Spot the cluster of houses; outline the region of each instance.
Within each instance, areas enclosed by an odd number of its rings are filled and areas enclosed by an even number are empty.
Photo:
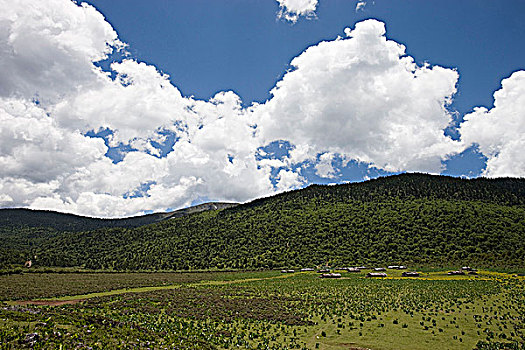
[[[418,277],[420,276],[418,272],[412,272],[406,271],[408,272],[403,272],[402,275],[404,277]]]
[[[340,267],[333,268],[329,266],[321,267],[317,269],[320,278],[340,278],[342,277],[341,273],[332,272],[333,270],[342,271],[346,271],[352,273],[358,273],[364,270],[374,270],[371,272],[367,273],[366,277],[387,277],[386,273],[387,269],[394,270],[405,270],[408,268],[403,265],[390,265],[386,268],[382,267],[377,267],[375,268],[363,266],[349,267],[338,268]],[[402,277],[419,277],[419,272],[412,272],[406,271],[402,273]],[[302,272],[317,271],[312,268],[303,268],[299,270]],[[294,273],[296,270],[281,270],[282,273]]]
[[[407,267],[402,265],[392,265],[388,266],[388,269],[393,269],[402,270],[407,269]]]
[[[376,278],[381,277],[387,277],[387,274],[384,272],[370,272],[368,273],[367,273],[366,277],[372,277]]]
[[[296,271],[292,269],[285,269],[281,270],[281,273],[295,273]],[[303,268],[299,270],[302,272],[316,271],[314,270],[316,269],[311,268]]]
[[[311,272],[316,271],[320,274],[318,278],[340,278],[342,277],[341,273],[331,272],[335,270],[340,271],[346,271],[350,273],[358,273],[364,270],[374,270],[366,274],[366,277],[375,278],[380,278],[387,277],[386,270],[405,270],[408,268],[403,265],[390,265],[386,268],[382,267],[371,268],[373,267],[359,266],[353,267],[333,268],[329,266],[325,266],[321,267],[316,270],[313,268],[303,268],[299,270],[302,272]],[[469,266],[464,266],[460,269],[455,271],[449,271],[447,275],[466,275],[467,273],[470,275],[478,275],[477,270]],[[413,271],[402,271],[402,277],[419,277],[420,273]],[[293,273],[296,271],[292,269],[281,270],[282,273]]]
[[[342,275],[339,273],[324,273],[320,275],[319,274],[319,278],[341,278]]]
[[[467,273],[471,275],[476,275],[478,274],[476,269],[474,269],[469,266],[465,266],[460,269],[461,270],[451,271],[446,274],[451,275],[466,275],[466,273]]]

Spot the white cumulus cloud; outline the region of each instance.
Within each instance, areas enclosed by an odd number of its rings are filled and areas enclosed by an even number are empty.
[[[154,66],[130,58],[111,64],[111,74],[97,67],[96,63],[123,46],[113,28],[95,8],[67,0],[32,1],[26,0],[0,1],[0,143],[0,206],[5,207],[26,207],[50,209],[106,217],[133,215],[145,210],[161,211],[187,206],[197,200],[245,201],[268,194],[303,186],[307,181],[302,171],[311,164],[319,176],[330,178],[337,174],[334,158],[370,163],[377,169],[440,172],[442,159],[475,142],[489,159],[487,174],[493,176],[510,174],[523,175],[525,167],[518,150],[524,147],[523,101],[524,91],[523,71],[504,81],[493,110],[476,109],[461,126],[461,141],[454,141],[443,134],[452,119],[447,107],[456,91],[458,74],[455,70],[430,65],[418,66],[401,45],[386,38],[384,23],[369,19],[345,31],[346,37],[320,43],[309,48],[290,62],[293,67],[276,85],[269,101],[244,108],[237,94],[230,91],[220,92],[207,101],[184,97],[167,76]],[[282,15],[291,20],[314,14],[318,1],[280,0]],[[291,146],[284,155],[273,157],[261,148],[275,141]],[[110,159],[106,154],[118,147],[128,148],[119,160]],[[87,136],[104,131],[106,139]]]
[[[0,96],[9,97],[14,95],[26,98],[37,98],[43,101],[56,100],[77,92],[82,87],[88,86],[96,82],[97,71],[93,69],[92,62],[104,59],[113,49],[123,47],[116,34],[111,26],[95,8],[86,4],[79,6],[70,1],[58,0],[35,1],[27,0],[0,0],[0,53]]]
[[[483,107],[476,108],[472,113],[466,115],[460,128],[461,138],[467,144],[479,144],[479,149],[488,159],[485,175],[493,177],[506,176],[520,177],[525,175],[525,158],[523,154],[525,147],[525,71],[514,72],[509,78],[503,80],[501,89],[494,93],[494,107],[490,110]]]
[[[310,148],[309,154],[329,152],[372,164],[379,168],[391,171],[403,170],[440,172],[442,158],[461,149],[460,144],[445,136],[443,131],[451,121],[451,115],[446,108],[455,92],[458,73],[454,70],[431,65],[418,66],[411,57],[406,55],[405,47],[386,38],[384,24],[374,19],[355,24],[355,30],[346,29],[347,38],[320,43],[309,48],[291,62],[294,70],[286,74],[271,92],[273,96],[266,104],[258,106],[255,111],[262,138],[266,141],[285,139],[301,149]]]
[[[254,155],[259,145],[255,136],[250,114],[240,106],[240,98],[231,92],[221,92],[208,102],[183,97],[178,89],[169,82],[169,77],[159,72],[154,66],[128,59],[111,65],[115,80],[93,64],[123,46],[112,27],[96,9],[86,4],[79,5],[67,0],[52,0],[45,2],[20,1],[0,2],[7,11],[0,12],[0,42],[1,60],[0,77],[3,83],[0,89],[0,187],[2,206],[25,206],[58,210],[105,217],[130,215],[145,210],[161,210],[186,206],[201,198],[244,201],[272,191],[268,167],[259,167]],[[108,146],[128,145],[135,150],[127,154],[116,164],[105,155],[109,148],[102,139],[87,137],[89,131],[110,130]],[[176,140],[166,157],[158,157],[160,151],[152,145],[166,138],[166,132],[171,132]],[[147,185],[140,197],[129,196]]]
[[[279,18],[283,18],[288,21],[295,23],[301,16],[306,17],[311,17],[315,16],[315,12],[318,4],[318,0],[276,0],[279,4],[280,10],[279,15],[278,13]]]
[[[283,169],[279,171],[277,178],[277,187],[278,191],[285,191],[291,189],[298,188],[304,185],[304,179],[296,172],[289,170]]]
[[[328,152],[320,155],[319,160],[315,167],[317,175],[324,178],[334,178],[336,170],[334,168],[332,163],[334,156],[332,153]]]
[[[363,0],[359,0],[356,5],[355,11],[357,12],[360,11],[364,10],[364,9],[367,4],[367,2]]]

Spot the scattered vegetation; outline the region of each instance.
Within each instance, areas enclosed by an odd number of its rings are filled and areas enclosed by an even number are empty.
[[[59,297],[63,296],[93,293],[119,289],[158,286],[180,285],[202,281],[227,281],[233,278],[268,277],[278,275],[277,272],[268,271],[255,274],[247,272],[239,272],[235,274],[223,272],[177,273],[108,273],[104,272],[78,273],[33,273],[13,274],[0,276],[0,300],[24,300]]]
[[[33,217],[24,210],[18,219],[0,220],[0,300],[0,344],[2,349],[130,349],[139,348],[162,349],[337,349],[341,348],[402,349],[525,349],[525,279],[516,273],[525,270],[525,179],[483,179],[467,180],[417,174],[406,174],[355,184],[332,186],[314,186],[218,211],[206,211],[141,226],[114,227],[92,219],[85,222],[80,218],[70,225],[68,216],[61,216],[55,221]],[[402,277],[402,270],[388,269],[386,278],[365,278],[366,272],[341,272],[341,279],[322,279],[313,271],[281,273],[270,269],[299,270],[304,267],[325,266],[402,265],[417,267],[420,276]],[[480,267],[476,274],[448,275],[444,267],[470,266]],[[41,301],[36,305],[34,299],[57,297],[72,303]],[[252,272],[210,272],[210,270],[263,270]],[[33,260],[31,268],[21,268],[27,259]]]
[[[399,271],[389,273],[389,279],[365,279],[365,273],[343,273],[342,279],[319,279],[315,272],[284,274],[278,272],[228,273],[211,273],[201,280],[177,280],[181,275],[158,278],[171,281],[177,288],[137,293],[124,293],[93,298],[71,305],[52,306],[18,305],[11,302],[0,307],[0,342],[3,348],[49,348],[108,349],[115,348],[196,349],[332,349],[345,348],[398,349],[524,349],[525,335],[525,279],[506,274],[484,271],[475,276],[447,276],[445,271],[424,273],[419,278],[403,279]],[[44,279],[27,283],[41,284],[40,295],[51,295],[55,292]],[[89,279],[87,273],[66,277],[63,273],[56,278]],[[136,274],[136,284],[148,277]],[[85,293],[92,289],[87,281],[85,290],[77,289]],[[15,289],[9,299],[20,298]],[[31,274],[22,274],[19,278],[32,278]],[[100,274],[109,279],[113,274]]]

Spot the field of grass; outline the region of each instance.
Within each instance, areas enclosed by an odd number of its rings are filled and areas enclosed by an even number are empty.
[[[342,273],[342,279],[321,279],[313,272],[283,274],[273,271],[256,272],[88,274],[69,273],[57,274],[23,274],[0,276],[0,343],[2,349],[34,348],[67,349],[149,348],[154,349],[370,349],[525,349],[525,279],[508,274],[481,270],[478,275],[448,276],[445,271],[429,271],[416,278],[403,278],[400,271],[389,270],[387,278],[374,279],[366,278],[364,273]],[[67,300],[73,303],[55,306],[35,305],[26,302],[35,299]]]
[[[81,273],[27,273],[6,275],[0,276],[0,300],[25,300],[43,298],[49,298],[73,296],[81,294],[95,293],[126,289],[146,287],[171,286],[201,281],[212,280],[216,281],[236,279],[247,279],[253,277],[264,277],[278,275],[278,272],[267,271],[254,273],[250,272],[238,272],[234,273],[224,272],[173,273],[165,272],[147,273],[143,272],[137,273],[113,273],[103,272]]]

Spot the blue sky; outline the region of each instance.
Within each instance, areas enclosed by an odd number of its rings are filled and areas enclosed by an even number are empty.
[[[206,0],[178,1],[107,0],[26,2],[13,0],[0,15],[0,153],[0,207],[25,207],[66,211],[80,214],[109,217],[175,209],[210,200],[242,202],[315,183],[338,183],[358,181],[390,174],[415,171],[466,177],[525,176],[525,160],[520,151],[525,145],[525,21],[525,2],[517,0],[489,1],[481,0],[441,1],[385,0]]]
[[[344,0],[319,1],[315,18],[298,20],[294,25],[275,16],[279,9],[279,3],[270,0],[196,1],[157,1],[154,6],[140,0],[89,0],[117,30],[121,39],[130,45],[129,51],[134,58],[154,65],[167,74],[184,95],[207,100],[220,91],[232,90],[241,97],[245,106],[270,99],[270,91],[288,69],[290,61],[310,46],[324,40],[332,40],[342,33],[343,29],[365,19],[372,18],[383,21],[387,28],[387,37],[407,46],[407,53],[420,64],[429,63],[459,70],[458,90],[450,109],[458,112],[456,124],[460,123],[463,115],[478,106],[492,107],[493,103],[493,92],[500,88],[501,79],[510,76],[512,72],[525,68],[525,45],[521,44],[525,29],[521,14],[525,12],[525,2],[517,0],[500,2],[485,0],[394,1],[390,0],[368,1],[362,10],[356,11],[356,1]],[[485,159],[474,147],[447,161],[443,174],[455,176],[479,176],[485,166]],[[330,183],[333,179],[322,179],[312,174],[307,177],[309,182]],[[359,167],[351,166],[346,172],[357,172]],[[344,180],[355,181],[355,177],[343,176]],[[455,137],[455,127],[446,132]]]
[[[220,1],[206,0],[184,1],[155,1],[154,6],[142,0],[88,0],[101,11],[117,31],[121,39],[130,45],[129,51],[139,60],[153,64],[171,76],[173,83],[185,94],[206,100],[219,91],[233,90],[240,96],[245,104],[268,99],[270,90],[289,67],[290,60],[310,46],[324,40],[332,40],[342,33],[343,29],[365,19],[374,18],[386,23],[387,37],[405,45],[408,53],[420,63],[427,62],[458,69],[460,76],[457,94],[451,107],[463,114],[478,106],[493,106],[493,92],[500,87],[501,79],[520,69],[525,69],[525,47],[522,43],[525,27],[522,15],[525,11],[525,1],[455,0],[404,1],[388,0],[369,1],[363,10],[356,12],[356,1],[346,0],[319,1],[315,20],[301,19],[295,24],[276,19],[279,3],[269,0],[240,0]]]

